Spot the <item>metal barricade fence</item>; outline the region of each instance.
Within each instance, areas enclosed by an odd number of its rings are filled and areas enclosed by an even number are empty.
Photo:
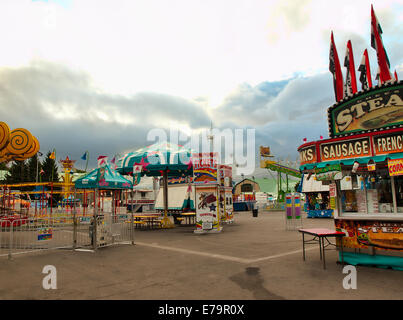
[[[115,214],[103,214],[97,216],[96,243],[96,247],[102,247],[117,244],[125,244],[132,243],[134,235],[134,229],[132,215],[124,213],[120,214],[119,213]]]
[[[63,248],[72,249],[83,248],[92,249],[108,245],[129,243],[133,244],[134,237],[133,220],[132,214],[118,214],[112,215],[106,213],[97,217],[97,228],[95,228],[93,216],[75,215],[63,216],[16,218],[0,219],[0,256],[8,256],[10,259],[12,255],[26,253],[40,250],[59,249]]]
[[[72,217],[60,217],[56,218],[50,217],[29,217],[27,218],[5,219],[0,220],[1,229],[0,230],[0,256],[8,255],[10,258],[12,254],[18,254],[41,250],[63,248],[72,248],[72,236],[73,232],[72,223]]]

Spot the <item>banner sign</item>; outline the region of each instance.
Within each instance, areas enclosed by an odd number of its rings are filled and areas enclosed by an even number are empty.
[[[394,153],[403,152],[403,135],[401,134],[396,134],[394,135],[383,135],[375,136],[373,137],[374,149],[376,155],[380,155]]]
[[[302,148],[299,150],[300,158],[300,165],[306,164],[313,163],[317,162],[317,159],[315,146],[308,146],[310,147]]]
[[[193,183],[197,185],[198,184],[217,184],[218,157],[218,153],[212,153],[196,153],[192,154],[193,172]]]
[[[403,159],[397,159],[393,160],[388,160],[388,167],[389,175],[392,176],[396,176],[403,175]]]
[[[339,164],[332,164],[334,165],[329,165],[325,167],[321,168],[315,168],[315,170],[316,180],[320,181],[329,180],[338,180],[342,179],[341,165]]]
[[[359,139],[345,140],[337,142],[322,144],[320,145],[321,159],[323,161],[327,161],[347,159],[352,158],[363,157],[367,157],[372,156],[371,151],[371,146],[369,137]]]
[[[364,132],[376,129],[384,128],[403,123],[403,83],[397,83],[386,87],[378,88],[363,92],[357,96],[348,100],[343,103],[338,103],[328,109],[328,116],[330,137],[334,137],[351,133]]]
[[[52,228],[40,228],[38,231],[38,241],[47,240],[51,240],[52,238],[53,232]]]
[[[336,207],[336,200],[337,190],[336,185],[335,183],[331,183],[330,185],[329,183],[329,201],[330,209],[335,209]]]

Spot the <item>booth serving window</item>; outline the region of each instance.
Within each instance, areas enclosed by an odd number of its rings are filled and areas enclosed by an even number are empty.
[[[366,214],[376,215],[379,214],[399,214],[403,215],[403,176],[390,177],[387,168],[380,168],[375,172],[369,172],[364,175],[354,174],[347,175],[338,181],[340,193],[340,203],[341,213]]]

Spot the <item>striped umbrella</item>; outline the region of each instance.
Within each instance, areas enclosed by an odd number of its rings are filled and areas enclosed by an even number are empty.
[[[138,165],[142,166],[142,175],[153,176],[162,176],[164,171],[167,171],[168,176],[183,176],[192,175],[193,172],[190,159],[191,155],[191,150],[182,146],[172,143],[164,142],[151,145],[126,154],[117,160],[116,165],[116,170],[122,174],[132,174],[134,165]]]
[[[141,148],[133,152],[128,153],[116,161],[116,170],[122,174],[133,174],[134,170],[134,166],[141,166],[141,174],[149,176],[163,176],[164,204],[164,218],[161,225],[166,228],[174,227],[172,223],[167,217],[168,207],[168,184],[167,182],[168,176],[183,176],[192,175],[193,173],[191,158],[192,151],[182,146],[172,143],[164,142],[151,145],[147,147]]]

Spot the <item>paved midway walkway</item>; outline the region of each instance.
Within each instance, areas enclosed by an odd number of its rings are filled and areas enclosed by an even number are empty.
[[[260,212],[257,218],[252,217],[252,212],[236,213],[234,225],[225,225],[222,234],[195,235],[191,227],[181,226],[168,230],[135,231],[135,245],[123,245],[100,249],[96,253],[65,250],[58,250],[15,256],[11,261],[4,257],[0,257],[0,299],[133,299],[137,300],[148,299],[152,300],[163,299],[173,300],[194,299],[200,300],[245,299],[339,299],[343,300],[358,299],[403,299],[403,272],[394,270],[369,267],[357,267],[357,290],[344,290],[342,267],[336,263],[336,251],[326,251],[327,270],[323,270],[319,257],[319,246],[313,245],[308,247],[306,262],[302,260],[301,234],[296,231],[285,231],[284,212]],[[57,290],[44,290],[41,282],[45,276],[42,272],[44,265],[54,265],[57,270]],[[309,219],[303,218],[303,227],[315,227],[334,228],[333,221],[329,219]]]

